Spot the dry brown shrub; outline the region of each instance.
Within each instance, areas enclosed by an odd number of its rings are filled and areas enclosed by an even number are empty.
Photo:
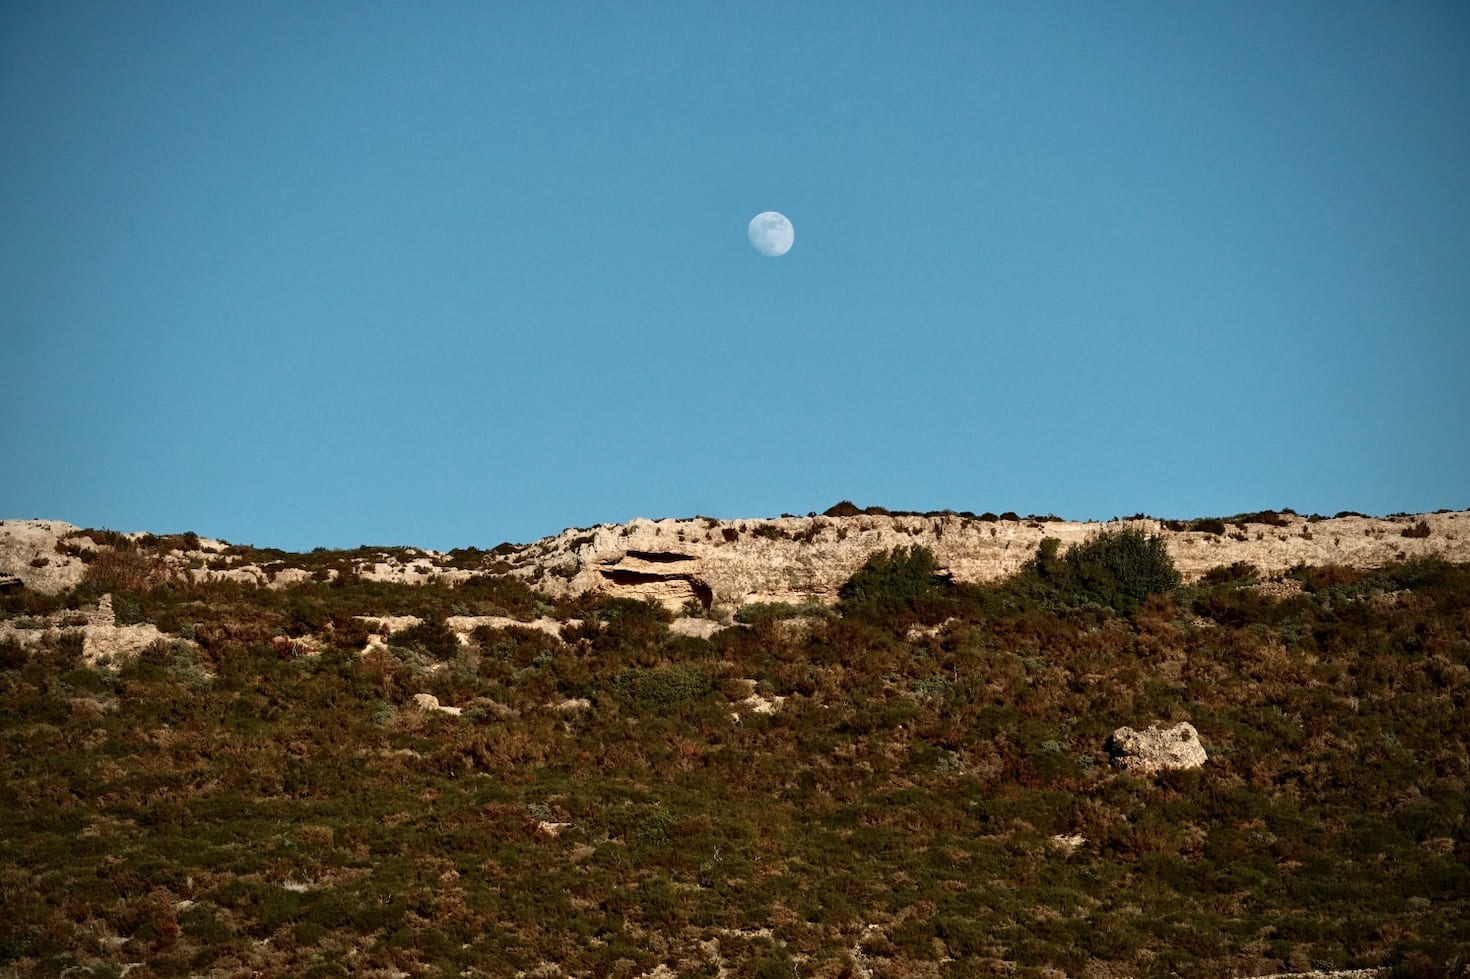
[[[1336,564],[1326,564],[1317,566],[1296,569],[1293,573],[1301,582],[1305,591],[1314,592],[1335,585],[1350,585],[1356,583],[1366,576],[1367,571]]]
[[[83,580],[84,584],[95,586],[105,592],[135,592],[144,591],[168,579],[170,575],[168,566],[160,555],[135,548],[108,548],[99,551],[88,565]]]

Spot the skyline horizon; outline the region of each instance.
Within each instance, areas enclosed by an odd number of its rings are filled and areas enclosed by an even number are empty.
[[[1291,507],[1270,507],[1185,516],[1137,511],[1130,514],[1117,513],[1109,517],[1075,517],[1067,514],[946,508],[922,510],[890,508],[877,504],[859,506],[846,498],[822,511],[790,512],[721,516],[703,513],[673,514],[638,514],[622,520],[566,525],[558,530],[519,540],[504,538],[494,544],[466,543],[430,546],[414,541],[364,541],[351,545],[282,546],[275,543],[230,539],[197,527],[161,530],[150,527],[119,527],[80,523],[57,516],[0,516],[0,522],[58,522],[80,529],[159,537],[192,535],[229,545],[302,554],[312,551],[407,547],[440,553],[466,549],[490,550],[501,545],[527,546],[571,533],[606,527],[625,527],[640,522],[658,523],[715,520],[724,523],[793,519],[804,520],[862,516],[921,517],[957,516],[982,521],[1036,523],[1095,524],[1102,527],[1133,522],[1188,523],[1216,519],[1233,524],[1237,519],[1270,514],[1300,517],[1312,522],[1346,518],[1358,518],[1386,521],[1433,515],[1470,513],[1470,506],[1376,513],[1347,509],[1329,513],[1301,510]],[[857,513],[833,514],[828,512],[850,502]]]

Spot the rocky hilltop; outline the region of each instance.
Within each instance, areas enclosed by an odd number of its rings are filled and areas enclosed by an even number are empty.
[[[1010,576],[1035,554],[1043,537],[1059,538],[1063,550],[1102,531],[1130,526],[1162,537],[1186,582],[1215,567],[1245,560],[1271,576],[1300,564],[1376,567],[1393,560],[1434,553],[1455,561],[1470,560],[1470,510],[1377,518],[1353,515],[1318,518],[1269,511],[1225,521],[1196,521],[1189,525],[1146,518],[1107,522],[1071,522],[1048,518],[994,518],[955,514],[900,515],[864,513],[842,516],[785,517],[765,520],[636,519],[627,524],[568,530],[530,545],[510,557],[511,570],[554,596],[596,590],[659,601],[676,609],[692,599],[703,606],[737,607],[752,601],[834,602],[839,588],[873,551],[918,545],[929,548],[957,581],[978,582]]]
[[[329,564],[300,555],[264,552],[188,535],[150,540],[168,542],[160,557],[169,574],[281,586],[314,576],[331,578],[349,563],[353,572],[369,579],[412,582],[453,581],[485,573],[511,574],[556,597],[591,591],[656,600],[676,610],[687,604],[730,610],[751,602],[833,602],[840,587],[873,551],[918,545],[929,548],[957,581],[980,582],[1014,574],[1047,536],[1060,539],[1064,550],[1104,530],[1132,527],[1162,537],[1186,582],[1217,566],[1248,561],[1270,577],[1299,564],[1371,568],[1400,559],[1436,553],[1452,561],[1470,561],[1470,510],[1376,518],[1350,514],[1327,518],[1267,512],[1186,523],[1141,517],[1107,523],[949,513],[916,515],[869,512],[743,520],[638,518],[626,524],[571,529],[524,546],[503,545],[490,552],[440,552],[411,548],[358,549]],[[0,581],[10,578],[38,591],[61,591],[81,581],[89,562],[112,547],[108,533],[85,532],[57,520],[0,520]]]

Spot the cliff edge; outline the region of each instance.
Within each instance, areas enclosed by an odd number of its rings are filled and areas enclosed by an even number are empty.
[[[1470,510],[1378,517],[1349,515],[1325,518],[1270,511],[1223,520],[1179,522],[1140,518],[1102,523],[947,513],[918,515],[875,513],[740,520],[705,518],[635,519],[628,523],[575,528],[520,547],[504,545],[468,564],[459,556],[415,548],[363,549],[346,553],[355,574],[375,580],[408,582],[455,581],[486,573],[508,573],[555,597],[594,591],[660,602],[676,610],[692,602],[705,609],[733,609],[752,602],[834,602],[842,585],[873,551],[918,545],[929,548],[958,582],[982,582],[1012,575],[1034,556],[1043,537],[1059,538],[1063,550],[1105,530],[1129,527],[1160,536],[1187,583],[1217,566],[1247,561],[1269,577],[1301,564],[1375,568],[1393,561],[1434,554],[1454,562],[1470,561]],[[38,591],[57,592],[80,583],[94,554],[111,546],[59,520],[0,520],[0,577]],[[225,579],[279,587],[314,576],[275,551],[268,562],[249,549],[183,534],[186,543],[162,555],[172,575]],[[315,570],[315,575],[336,576],[336,568]]]
[[[1215,521],[1217,530],[1173,529],[1170,522],[1144,518],[1109,522],[1073,522],[1051,519],[1002,519],[953,514],[782,517],[768,520],[636,519],[626,524],[569,530],[529,545],[509,558],[512,571],[553,596],[596,590],[636,598],[652,598],[675,609],[692,600],[703,606],[737,607],[750,602],[835,602],[839,588],[873,551],[920,545],[930,549],[958,582],[979,582],[1008,577],[1034,556],[1043,537],[1059,538],[1063,550],[1104,530],[1130,527],[1161,536],[1186,583],[1221,565],[1247,561],[1269,576],[1301,564],[1372,568],[1397,560],[1435,553],[1451,561],[1470,561],[1470,511],[1384,517],[1309,518],[1290,513],[1267,512],[1233,522]]]

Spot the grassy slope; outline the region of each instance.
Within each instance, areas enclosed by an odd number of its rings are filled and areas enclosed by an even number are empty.
[[[349,974],[511,975],[556,962],[567,975],[640,976],[662,963],[685,975],[871,975],[1215,975],[1398,964],[1406,973],[1443,974],[1470,945],[1470,722],[1470,568],[1427,559],[1373,573],[1301,569],[1306,594],[1275,601],[1234,580],[1154,597],[1126,618],[1097,608],[1053,610],[1016,590],[960,591],[878,619],[852,614],[793,629],[772,617],[701,640],[672,636],[655,610],[625,602],[557,607],[557,615],[601,616],[562,645],[536,632],[488,631],[446,659],[430,628],[365,658],[355,614],[545,613],[539,598],[505,583],[438,588],[313,582],[280,591],[167,583],[121,596],[144,616],[198,644],[155,647],[134,663],[81,668],[77,642],[56,635],[38,650],[0,649],[0,972],[116,976],[122,963],[145,963],[128,975]],[[1191,719],[1212,755],[1206,769],[1143,779],[1114,773],[1103,746],[1114,727]],[[770,717],[739,706],[749,679],[786,702]],[[323,655],[293,659],[272,637],[313,635],[329,647]],[[459,717],[412,710],[418,691],[469,709]],[[37,613],[35,597],[4,598],[6,614]],[[566,712],[547,705],[577,696],[591,706]],[[1051,838],[1072,833],[1086,840],[1072,852]],[[923,623],[945,623],[932,635],[906,640]]]

